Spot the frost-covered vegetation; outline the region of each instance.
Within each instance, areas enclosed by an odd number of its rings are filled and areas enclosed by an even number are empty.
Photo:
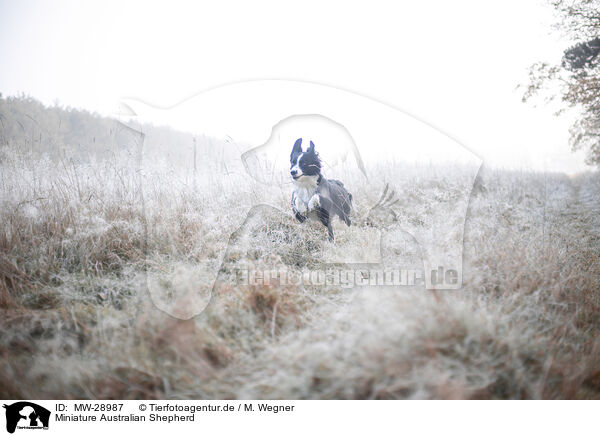
[[[42,109],[26,123],[29,100],[1,100],[3,131],[0,161],[0,397],[9,398],[600,398],[600,179],[596,173],[572,178],[559,174],[525,173],[482,169],[475,182],[464,227],[462,289],[431,292],[422,288],[312,286],[283,284],[239,285],[231,280],[237,269],[283,268],[298,272],[319,267],[336,257],[342,261],[371,255],[368,248],[383,234],[374,254],[403,266],[422,267],[420,248],[411,237],[441,216],[451,220],[469,171],[463,168],[433,170],[391,163],[368,169],[372,176],[366,184],[360,173],[345,169],[344,180],[356,199],[353,227],[336,226],[336,245],[327,242],[322,226],[297,224],[289,212],[290,185],[268,186],[249,178],[240,162],[220,151],[228,145],[204,138],[197,138],[197,169],[192,168],[192,136],[142,125],[141,130],[155,129],[141,148],[137,136],[117,123],[86,114],[84,118],[100,132],[95,136],[67,136],[72,126],[46,143],[45,134],[82,115],[75,110]],[[387,182],[400,199],[390,210],[373,210]],[[170,313],[200,313],[188,320],[177,319],[156,307],[164,303]],[[265,204],[256,220],[245,220],[256,204]],[[201,284],[217,280],[211,295]]]

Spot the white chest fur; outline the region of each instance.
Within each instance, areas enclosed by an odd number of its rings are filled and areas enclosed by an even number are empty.
[[[301,213],[309,209],[309,203],[313,197],[316,193],[317,189],[317,178],[312,176],[305,176],[293,181],[295,188],[295,200],[297,208]]]

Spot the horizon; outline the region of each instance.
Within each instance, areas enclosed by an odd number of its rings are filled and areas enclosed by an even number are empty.
[[[436,2],[437,15],[429,13],[431,6],[403,5],[388,17],[377,15],[379,25],[363,36],[354,32],[355,27],[375,18],[359,8],[344,8],[345,45],[339,45],[337,37],[328,43],[329,20],[342,10],[310,4],[292,12],[284,11],[283,20],[273,23],[256,7],[234,16],[226,5],[185,7],[180,3],[166,9],[153,4],[131,2],[81,5],[70,1],[48,4],[42,2],[2,3],[0,56],[9,60],[0,73],[0,92],[7,97],[25,93],[49,107],[52,103],[114,117],[123,98],[137,99],[165,108],[226,85],[266,78],[275,78],[336,87],[391,106],[447,134],[483,158],[484,165],[496,168],[560,172],[571,175],[595,169],[584,163],[584,153],[570,151],[568,130],[573,116],[572,110],[557,118],[554,106],[535,106],[520,102],[522,92],[515,87],[526,84],[527,68],[536,61],[559,59],[570,44],[551,32],[552,12],[537,0],[482,7],[476,1],[462,1],[452,5]],[[225,16],[246,39],[240,39],[224,31],[216,24]],[[294,22],[312,22],[312,31],[287,32]],[[336,47],[341,56],[334,63],[330,52]],[[421,17],[427,17],[429,25],[423,28]],[[277,4],[267,2],[265,6],[277,9]],[[230,119],[232,126],[244,119]]]
[[[132,118],[127,121],[122,118],[123,113],[105,114],[85,108],[64,105],[57,101],[51,104],[47,104],[32,96],[22,93],[18,95],[4,95],[0,92],[0,98],[32,99],[43,106],[46,111],[55,108],[68,112],[73,111],[87,112],[92,116],[101,119],[108,119],[123,123],[132,122],[137,123],[141,126],[147,126],[161,129],[164,128],[171,129],[176,132],[192,135],[197,138],[201,137],[211,144],[213,139],[224,145],[228,143],[234,144],[237,150],[241,144],[245,152],[268,146],[273,147],[274,137],[270,136],[267,141],[250,143],[246,140],[242,143],[232,141],[226,136],[196,131],[192,128],[182,128],[164,119],[147,117]],[[573,173],[569,173],[559,170],[491,165],[472,150],[465,148],[476,160],[472,162],[459,160],[455,161],[448,159],[436,163],[444,167],[451,167],[455,165],[481,165],[481,169],[485,168],[493,171],[542,173],[553,174],[563,174],[571,177],[575,177],[596,171],[595,167],[590,165],[580,171]],[[316,136],[328,136],[332,126],[323,128],[316,122]],[[347,150],[348,144],[343,143],[338,147],[334,147],[332,156],[330,148],[329,156],[334,159],[340,159],[336,152]],[[278,130],[281,137],[280,123],[286,125],[287,119],[273,126],[274,130]],[[367,156],[365,161],[371,165],[376,165],[381,162],[371,159]],[[402,163],[410,166],[419,163],[412,160],[407,160]],[[413,122],[429,125],[424,121],[413,117]],[[283,133],[290,142],[292,137],[289,131]],[[432,131],[447,137],[445,132],[436,131],[434,127]],[[307,115],[295,115],[290,118],[303,118]],[[311,115],[307,117],[327,118],[320,115]],[[288,151],[285,147],[290,144],[284,145],[284,153]],[[410,119],[412,115],[403,113]],[[163,110],[161,107],[152,109]],[[449,137],[450,142],[453,142],[453,138]],[[434,165],[434,161],[427,164]],[[269,158],[280,159],[272,156]],[[273,153],[272,149],[267,153]],[[394,162],[398,162],[394,156]],[[195,98],[191,97],[185,101]],[[267,158],[267,154],[262,157]]]

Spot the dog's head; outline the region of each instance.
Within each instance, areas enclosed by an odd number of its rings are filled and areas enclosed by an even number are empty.
[[[321,164],[317,151],[316,153],[314,143],[310,140],[310,145],[306,151],[303,151],[302,146],[302,139],[300,138],[295,143],[291,153],[290,160],[291,165],[290,172],[291,177],[295,180],[298,180],[304,177],[308,177],[312,176],[315,177],[319,175],[321,170]]]

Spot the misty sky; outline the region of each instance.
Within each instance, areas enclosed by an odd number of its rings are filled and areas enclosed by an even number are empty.
[[[50,105],[54,102],[113,115],[121,98],[135,98],[160,106],[171,106],[201,91],[242,80],[275,78],[308,81],[353,91],[401,109],[447,133],[480,155],[489,166],[574,172],[585,169],[582,153],[572,154],[568,144],[569,115],[558,118],[552,115],[555,108],[520,103],[522,91],[514,88],[527,82],[527,66],[538,60],[556,62],[570,43],[551,33],[552,11],[538,0],[511,0],[502,2],[460,1],[433,1],[394,6],[372,1],[361,7],[342,3],[324,5],[320,2],[305,1],[286,6],[281,2],[219,2],[209,6],[170,2],[164,7],[146,2],[74,2],[0,1],[0,91],[4,96],[24,92]]]

